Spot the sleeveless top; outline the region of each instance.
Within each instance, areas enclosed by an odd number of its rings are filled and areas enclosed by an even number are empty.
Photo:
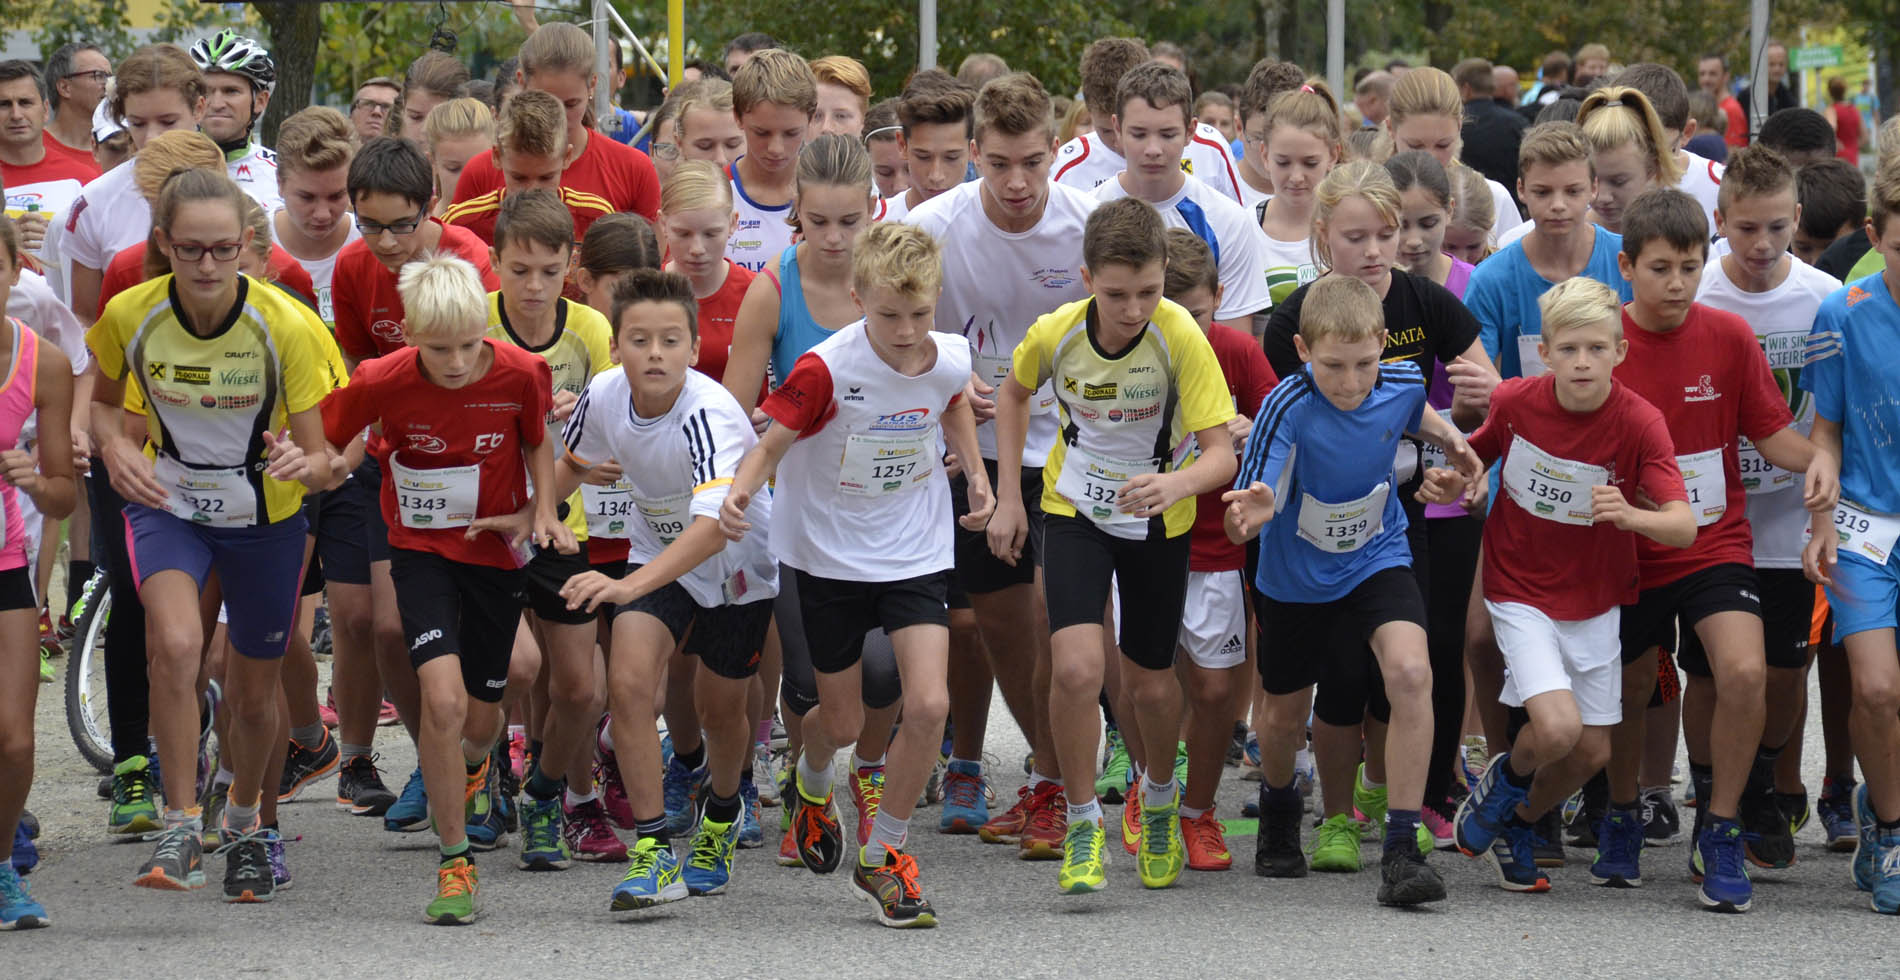
[[[21,448],[22,431],[34,417],[40,337],[18,319],[8,318],[13,334],[8,371],[0,386],[0,450]],[[26,566],[26,529],[20,505],[20,491],[9,483],[0,480],[0,511],[4,516],[4,531],[0,543],[0,570],[11,570]]]
[[[773,282],[780,294],[780,309],[770,362],[771,375],[767,380],[774,389],[788,377],[797,358],[836,332],[819,324],[811,314],[804,297],[797,261],[797,244],[792,244],[781,253],[776,275],[769,264],[763,271]]]

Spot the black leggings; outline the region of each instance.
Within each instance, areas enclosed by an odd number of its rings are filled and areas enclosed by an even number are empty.
[[[794,570],[780,564],[779,592],[774,602],[774,617],[777,624],[782,654],[781,696],[786,709],[801,718],[819,703],[816,679],[806,638]],[[892,643],[883,629],[875,629],[866,633],[860,661],[864,706],[874,709],[888,708],[901,698],[901,686]]]
[[[1428,653],[1433,674],[1432,699],[1434,714],[1434,736],[1425,785],[1426,800],[1442,800],[1448,796],[1462,733],[1467,697],[1463,650],[1468,597],[1481,549],[1482,518],[1474,516],[1424,519],[1433,588],[1427,595]]]
[[[107,692],[107,708],[115,763],[150,753],[148,741],[149,697],[145,635],[145,617],[132,572],[123,517],[125,502],[111,485],[103,460],[93,459],[87,481],[92,520],[94,560],[107,571],[112,603],[104,639],[104,664]]]

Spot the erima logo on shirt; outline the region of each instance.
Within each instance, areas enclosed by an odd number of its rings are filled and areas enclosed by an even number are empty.
[[[1715,390],[1710,375],[1704,374],[1696,385],[1685,386],[1684,402],[1702,402],[1713,401],[1721,397],[1721,393]]]
[[[861,393],[861,386],[852,386],[848,388],[848,392],[843,398],[844,401],[856,401],[860,402],[865,400]]]

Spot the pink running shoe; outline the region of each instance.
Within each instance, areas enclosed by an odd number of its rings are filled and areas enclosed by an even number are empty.
[[[510,732],[508,738],[508,753],[511,769],[516,780],[525,779],[527,745],[527,740],[524,732]]]
[[[628,859],[628,848],[615,833],[599,800],[589,800],[566,810],[566,818],[563,830],[566,841],[575,858],[582,861],[601,862],[620,862]]]
[[[595,766],[595,777],[599,791],[602,805],[608,818],[617,827],[628,830],[634,829],[636,821],[621,773],[617,765],[616,753],[601,751]]]

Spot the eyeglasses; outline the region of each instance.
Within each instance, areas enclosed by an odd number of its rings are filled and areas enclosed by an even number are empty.
[[[351,106],[352,112],[361,109],[367,109],[380,114],[386,114],[392,110],[394,103],[369,99],[357,99]]]
[[[656,159],[675,160],[679,157],[679,149],[678,144],[654,141],[650,144],[651,150],[650,155]]]
[[[68,79],[83,77],[91,78],[95,82],[102,85],[114,77],[111,71],[95,70],[73,72],[63,76]]]
[[[415,232],[425,218],[425,212],[419,212],[411,218],[387,224],[378,223],[358,217],[355,222],[359,230],[366,238],[375,238],[386,232],[398,235],[406,235]]]
[[[236,259],[240,253],[243,246],[241,242],[224,242],[208,245],[193,243],[175,243],[171,245],[171,251],[175,258],[184,263],[199,263],[208,252],[217,262],[228,262]]]

